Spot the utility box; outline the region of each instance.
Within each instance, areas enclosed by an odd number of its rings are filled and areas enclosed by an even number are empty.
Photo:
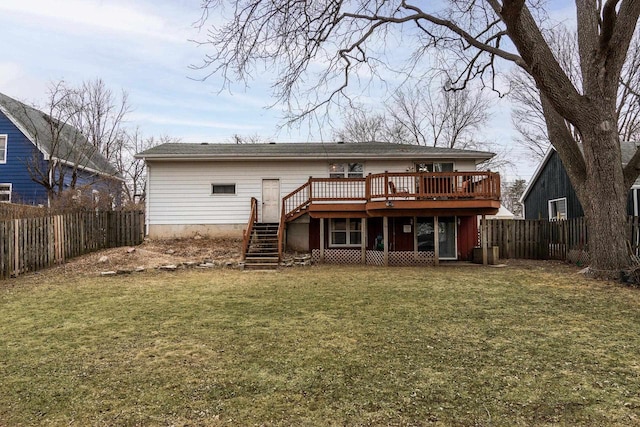
[[[487,248],[487,261],[489,265],[494,265],[498,263],[499,257],[499,246],[492,246]],[[473,252],[473,263],[482,264],[483,262],[483,253],[482,247],[474,247]]]

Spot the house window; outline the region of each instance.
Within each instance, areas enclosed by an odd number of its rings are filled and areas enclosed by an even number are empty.
[[[334,163],[330,165],[329,170],[329,174],[330,178],[362,178],[364,175],[364,168],[362,163]]]
[[[419,163],[415,164],[417,172],[454,172],[454,166],[453,162],[432,162],[430,163]]]
[[[212,184],[212,194],[215,195],[235,195],[236,193],[236,184]]]
[[[7,155],[7,135],[0,135],[0,164],[2,164],[6,163]]]
[[[353,219],[341,219],[338,218],[330,220],[330,246],[360,246],[362,241],[362,224],[361,219],[357,218]]]
[[[560,199],[549,200],[548,204],[549,206],[549,220],[560,220],[567,219],[567,205],[566,198],[558,198]]]
[[[0,202],[11,202],[12,185],[11,183],[8,183],[4,184],[0,184]]]

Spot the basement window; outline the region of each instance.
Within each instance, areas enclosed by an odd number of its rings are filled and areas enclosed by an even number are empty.
[[[360,218],[342,219],[333,218],[330,222],[330,246],[339,246],[343,247],[348,246],[359,246],[362,241],[362,222]]]
[[[215,195],[235,195],[236,193],[236,184],[212,184],[212,194]]]

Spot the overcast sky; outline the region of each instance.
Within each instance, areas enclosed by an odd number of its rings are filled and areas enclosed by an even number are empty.
[[[188,66],[200,63],[204,50],[189,40],[203,37],[192,24],[200,17],[199,1],[187,0],[54,0],[0,0],[0,39],[2,43],[0,62],[0,92],[29,103],[43,106],[50,83],[63,79],[73,85],[100,77],[113,91],[126,90],[133,111],[128,118],[129,125],[139,126],[144,135],[167,135],[180,138],[186,142],[229,142],[233,134],[260,136],[282,142],[331,141],[331,129],[319,130],[309,126],[292,130],[277,130],[282,121],[282,109],[265,109],[275,101],[269,97],[269,81],[253,81],[247,91],[237,86],[233,92],[220,92],[221,84],[217,78],[200,81],[205,72],[192,70]],[[528,161],[523,149],[515,145],[509,107],[506,102],[501,102],[496,109],[482,139],[496,142],[496,150],[506,146],[516,164],[515,170],[506,171],[507,179],[518,177],[529,179],[536,165]]]

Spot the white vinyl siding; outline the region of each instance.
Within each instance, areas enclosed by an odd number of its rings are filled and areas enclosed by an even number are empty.
[[[250,201],[252,196],[261,199],[262,179],[280,179],[280,199],[308,181],[309,177],[329,177],[330,164],[338,163],[363,163],[365,173],[404,172],[412,169],[415,162],[411,160],[370,160],[364,161],[357,159],[347,162],[328,158],[324,160],[226,161],[148,161],[147,221],[149,225],[196,225],[246,224],[250,212]],[[212,184],[235,184],[235,195],[212,195]],[[469,169],[463,169],[460,164],[456,163],[458,170],[473,170],[474,162],[468,162]],[[262,218],[262,204],[258,202],[259,210],[259,218]]]
[[[262,179],[280,179],[280,198],[291,192],[307,181],[310,175],[324,177],[328,176],[327,162],[289,161],[291,162],[149,162],[148,220],[150,225],[159,224],[246,224],[250,211],[251,197],[261,198]],[[212,183],[235,183],[235,195],[212,195]],[[259,218],[262,218],[261,203],[259,203]]]

